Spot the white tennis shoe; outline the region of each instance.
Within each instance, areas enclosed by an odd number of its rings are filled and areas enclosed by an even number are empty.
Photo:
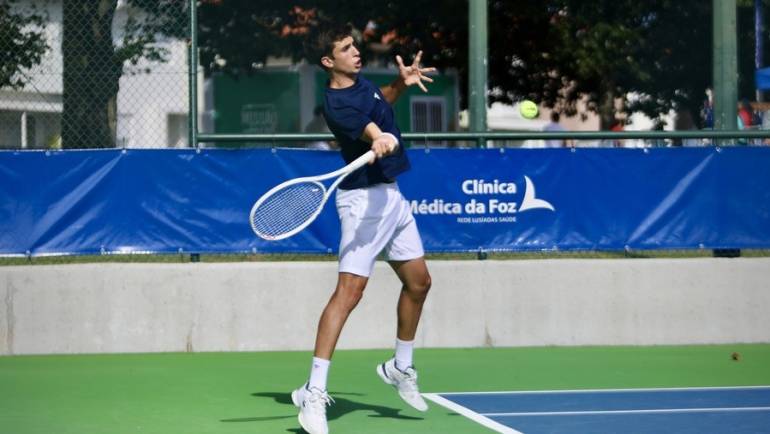
[[[302,386],[291,393],[292,402],[300,411],[298,415],[298,420],[302,428],[309,434],[328,434],[328,427],[326,415],[326,406],[330,406],[333,401],[327,392],[314,387],[309,388],[307,383]]]
[[[395,359],[391,359],[377,366],[376,370],[381,379],[387,384],[394,386],[398,391],[400,397],[408,404],[414,408],[422,412],[427,411],[428,407],[420,393],[417,384],[417,371],[411,366],[403,371],[399,370],[395,365]]]

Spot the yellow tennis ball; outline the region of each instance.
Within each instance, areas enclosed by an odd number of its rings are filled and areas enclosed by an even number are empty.
[[[527,119],[532,119],[538,116],[538,107],[533,101],[529,100],[525,100],[520,103],[520,112],[523,117]]]

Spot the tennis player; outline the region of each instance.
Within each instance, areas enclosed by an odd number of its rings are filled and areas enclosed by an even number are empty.
[[[400,76],[390,85],[379,88],[361,76],[362,60],[348,26],[322,32],[314,42],[320,64],[328,74],[329,80],[325,90],[324,117],[340,146],[344,160],[349,163],[371,149],[378,157],[373,163],[350,174],[340,185],[336,201],[342,232],[339,251],[339,270],[336,288],[320,318],[309,380],[292,393],[292,401],[299,409],[299,421],[303,429],[311,434],[328,434],[326,408],[332,401],[327,392],[327,378],[333,353],[342,329],[349,315],[361,299],[378,254],[382,251],[403,285],[397,305],[398,323],[394,357],[376,366],[376,372],[384,382],[395,387],[403,400],[418,411],[427,411],[427,405],[418,391],[417,373],[413,365],[413,344],[424,301],[431,285],[431,279],[425,263],[422,242],[409,206],[399,190],[395,177],[411,168],[400,139],[400,131],[395,122],[392,105],[408,86],[416,85],[426,92],[424,82],[433,82],[424,74],[436,69],[419,67],[422,51],[416,55],[413,64],[407,67],[400,56],[396,56]]]

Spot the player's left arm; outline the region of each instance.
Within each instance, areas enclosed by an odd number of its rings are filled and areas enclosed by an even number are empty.
[[[415,57],[413,63],[408,66],[404,65],[403,60],[400,55],[395,56],[399,69],[399,77],[390,84],[380,88],[386,100],[393,105],[406,88],[413,85],[418,85],[424,92],[428,92],[423,82],[433,83],[433,79],[423,74],[433,72],[437,69],[432,67],[422,68],[419,66],[423,51],[419,51]]]

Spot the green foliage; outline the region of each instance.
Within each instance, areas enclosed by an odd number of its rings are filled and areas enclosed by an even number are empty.
[[[115,53],[116,61],[126,67],[125,73],[149,72],[132,69],[143,59],[153,62],[167,62],[169,51],[156,45],[163,38],[169,38],[184,39],[188,38],[188,21],[187,2],[183,1],[155,0],[128,0],[129,11],[128,16],[124,29],[124,36],[121,44],[115,47]]]
[[[654,118],[672,108],[697,108],[710,81],[711,28],[710,2],[664,1],[651,2],[600,0],[589,2],[574,0],[550,0],[522,9],[512,0],[501,0],[491,3],[491,40],[497,40],[501,35],[504,43],[498,44],[498,50],[509,50],[508,56],[494,55],[495,44],[491,44],[490,87],[499,89],[498,95],[501,100],[534,99],[569,114],[578,112],[577,102],[582,98],[587,98],[587,110],[601,114],[604,129],[614,122],[615,98],[623,98],[631,92],[640,95],[639,99],[626,102],[627,110],[644,112]],[[499,64],[501,58],[516,59],[513,67]]]
[[[697,112],[711,83],[712,29],[711,2],[691,0],[663,0],[651,2],[623,0],[545,0],[541,1],[489,0],[489,100],[510,102],[529,98],[572,115],[578,112],[580,99],[587,98],[587,110],[601,114],[603,127],[608,127],[615,115],[615,98],[637,97],[625,103],[628,112],[641,111],[653,118],[672,109]],[[303,45],[322,27],[330,22],[351,23],[358,29],[365,61],[391,64],[396,53],[408,59],[418,50],[424,50],[424,63],[441,69],[455,68],[464,80],[467,76],[468,48],[468,0],[392,0],[385,2],[340,2],[336,0],[295,0],[285,4],[271,0],[201,0],[198,8],[200,59],[206,73],[224,72],[238,77],[264,66],[269,56],[288,57],[296,62],[305,59],[314,64]],[[169,55],[157,44],[165,38],[187,38],[188,32],[187,0],[126,0],[128,15],[123,39],[114,44],[111,23],[118,0],[64,0],[65,112],[63,147],[114,146],[114,103],[120,75],[148,72],[138,68],[141,59],[164,63]],[[45,17],[35,12],[21,14],[13,8],[19,0],[0,1],[0,87],[20,88],[26,81],[23,71],[39,63],[48,46],[41,30]],[[754,43],[753,0],[738,0],[739,81],[741,97],[753,96]],[[93,139],[75,142],[67,130],[94,133]],[[84,85],[97,79],[103,93]],[[73,109],[75,118],[65,114]]]
[[[289,57],[296,61],[303,59],[315,64],[304,45],[321,27],[333,23],[351,23],[359,32],[364,57],[369,60],[382,59],[391,62],[396,53],[411,57],[416,49],[425,49],[427,57],[423,61],[437,67],[452,67],[466,59],[466,52],[459,53],[457,48],[467,40],[467,19],[465,13],[458,14],[436,13],[435,2],[425,0],[382,2],[349,2],[342,7],[338,1],[324,0],[311,1],[297,0],[284,4],[269,0],[204,1],[199,8],[199,38],[201,63],[207,73],[222,72],[234,75],[246,74],[263,66],[269,56]],[[443,1],[444,10],[466,10],[467,2],[459,0]],[[393,43],[379,43],[382,36],[397,29]],[[367,29],[369,22],[376,27]]]
[[[654,118],[673,109],[697,112],[704,99],[704,90],[711,85],[712,27],[711,2],[694,0],[665,0],[650,2],[634,0],[550,0],[525,2],[514,0],[489,0],[489,77],[490,101],[512,101],[532,99],[570,114],[577,113],[580,98],[587,98],[587,109],[602,115],[604,128],[614,119],[614,99],[635,93],[639,97],[625,102],[627,112],[641,111]],[[344,5],[330,0],[298,0],[283,4],[267,0],[222,0],[204,2],[199,9],[201,60],[207,73],[222,71],[236,75],[261,67],[269,56],[286,56],[298,60],[308,57],[301,44],[327,21],[348,22],[361,29],[365,59],[391,62],[395,54],[408,56],[420,49],[425,50],[424,63],[441,68],[456,68],[464,79],[467,75],[468,27],[467,0],[393,0],[385,2],[349,2]],[[738,5],[742,89],[750,90],[753,82],[753,0],[739,0]]]
[[[0,88],[7,88],[16,89],[24,87],[28,80],[23,71],[31,68],[40,63],[44,54],[49,48],[42,30],[45,22],[46,17],[33,8],[27,11],[20,11],[15,5],[19,2],[15,0],[3,0],[0,4],[0,48],[2,52],[0,59]]]
[[[163,62],[167,60],[168,52],[156,44],[164,37],[182,38],[187,34],[186,19],[187,2],[167,0],[128,0],[126,4],[127,20],[124,27],[123,38],[118,45],[114,43],[112,30],[115,13],[118,4],[118,0],[63,0],[63,23],[65,28],[62,44],[64,63],[63,84],[64,88],[62,130],[62,148],[99,148],[115,146],[117,118],[117,98],[120,77],[127,73],[136,74],[149,71],[135,68],[141,59],[145,59],[151,62]]]
[[[649,17],[642,29],[642,36],[646,42],[638,54],[640,68],[645,73],[627,84],[626,90],[644,95],[644,97],[630,104],[629,111],[641,111],[653,118],[670,110],[688,111],[696,115],[705,98],[705,89],[711,87],[712,63],[712,19],[710,2],[682,1],[653,2],[649,10]]]
[[[289,20],[290,5],[268,1],[233,0],[225,2],[204,2],[199,8],[199,30],[200,60],[206,71],[221,70],[234,74],[246,73],[257,65],[263,64],[269,55],[285,55],[289,50],[288,40],[280,37],[281,28]]]

